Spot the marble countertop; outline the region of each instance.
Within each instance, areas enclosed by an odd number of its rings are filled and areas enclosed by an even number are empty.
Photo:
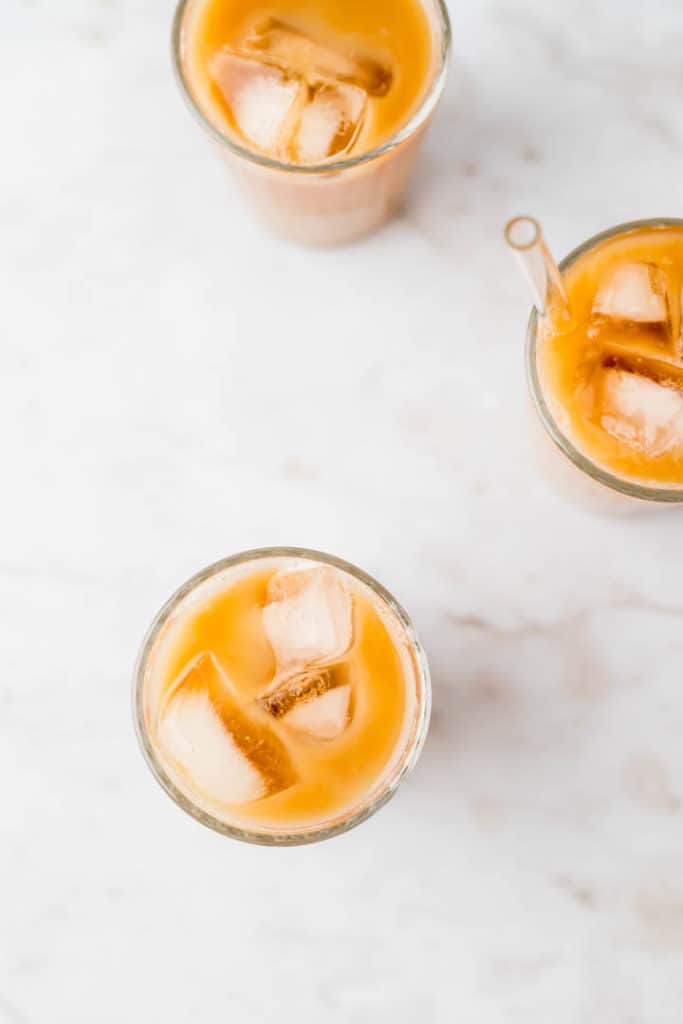
[[[530,438],[522,354],[528,295],[500,239],[504,220],[518,212],[535,212],[559,255],[601,228],[636,217],[681,214],[683,7],[676,1],[495,0],[454,3],[454,69],[405,215],[362,245],[321,252],[274,241],[253,224],[177,95],[168,64],[169,0],[5,0],[2,17],[3,133],[0,209],[1,402],[5,483],[0,558],[3,676],[0,686],[0,1021],[4,1024],[279,1022],[346,1024],[680,1024],[683,1012],[683,532],[679,513],[600,519],[556,493],[539,474]],[[143,630],[168,593],[199,567],[238,549],[281,542],[335,551],[379,577],[410,610],[428,651],[434,682],[434,723],[420,765],[393,802],[364,826],[325,845],[283,851],[244,847],[199,827],[163,796],[138,754],[128,705],[131,668]]]

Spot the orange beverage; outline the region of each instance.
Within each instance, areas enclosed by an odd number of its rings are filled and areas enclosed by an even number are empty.
[[[402,194],[419,138],[441,90],[449,33],[447,15],[441,0],[182,0],[174,30],[176,64],[183,89],[267,219],[279,230],[306,240],[329,242],[345,240],[372,229],[394,209]]]
[[[568,319],[557,304],[550,304],[546,315],[538,320],[534,314],[530,331],[530,378],[539,412],[552,438],[581,470],[616,491],[640,498],[664,501],[683,501],[683,338],[681,328],[681,290],[683,286],[683,221],[652,221],[623,225],[589,241],[560,265],[571,315]]]
[[[143,648],[136,675],[136,716],[143,749],[161,785],[188,811],[218,831],[259,842],[292,843],[327,837],[364,819],[390,795],[415,760],[427,729],[429,686],[425,661],[406,615],[385,591],[359,571],[328,556],[291,549],[273,549],[230,558],[204,572],[180,590],[157,618]]]

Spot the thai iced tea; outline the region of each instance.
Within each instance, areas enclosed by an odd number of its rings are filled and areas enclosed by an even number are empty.
[[[559,309],[551,309],[539,326],[536,353],[538,379],[545,402],[559,430],[586,459],[616,477],[654,490],[683,488],[683,340],[681,328],[681,290],[683,286],[683,226],[661,224],[634,227],[597,242],[572,261],[562,274],[572,316],[567,320]]]
[[[187,72],[207,115],[244,145],[289,163],[314,164],[371,149],[392,136],[414,113],[429,85],[434,58],[432,35],[427,14],[420,0],[206,0],[198,5],[187,40]]]
[[[236,167],[244,184],[258,200],[261,211],[284,232],[315,241],[336,241],[368,231],[394,208],[405,184],[419,134],[438,95],[448,43],[447,15],[441,0],[183,0],[177,21],[177,58],[181,80],[189,97],[218,137],[229,143],[228,154],[251,158]],[[372,167],[346,163],[373,153]],[[393,147],[391,154],[380,152],[385,145]]]
[[[395,777],[415,741],[427,697],[416,651],[398,612],[368,584],[339,566],[300,557],[271,556],[235,564],[210,576],[177,605],[144,655],[139,684],[140,724],[156,766],[190,806],[216,823],[262,835],[295,834],[338,825],[370,805]]]

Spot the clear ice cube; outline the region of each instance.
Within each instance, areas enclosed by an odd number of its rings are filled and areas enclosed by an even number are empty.
[[[683,444],[683,394],[671,383],[663,383],[643,374],[616,367],[604,370],[598,394],[599,422],[606,431],[618,440],[638,449],[650,456],[656,456]]]
[[[310,569],[278,572],[269,580],[266,605],[263,610],[263,625],[275,655],[279,674],[304,668],[314,664],[339,659],[350,647],[352,640],[352,599],[338,572],[329,567],[320,566]]]
[[[318,698],[297,706],[283,719],[288,726],[318,741],[329,741],[335,739],[343,733],[350,721],[351,695],[351,686],[347,685],[333,689]]]
[[[209,66],[211,77],[219,91],[233,123],[246,141],[270,156],[301,164],[313,164],[348,153],[358,137],[365,119],[369,96],[384,96],[391,86],[392,72],[375,59],[326,45],[300,29],[269,17],[249,35],[240,49],[223,48],[212,55]]]
[[[349,46],[343,51],[341,39],[337,47],[327,45],[306,31],[276,18],[268,18],[257,26],[247,40],[246,48],[264,53],[282,66],[297,72],[312,83],[316,77],[354,85],[373,97],[383,97],[390,89],[393,77],[391,69],[381,62],[366,55],[360,54]]]
[[[295,674],[275,683],[268,692],[258,699],[264,709],[288,726],[317,740],[331,740],[339,736],[346,728],[351,718],[352,689],[348,665],[341,663]]]
[[[260,59],[245,56],[223,49],[213,54],[210,63],[210,73],[237,128],[248,142],[269,154],[276,155],[287,145],[292,129],[291,121],[296,121],[296,111],[302,100],[305,86],[299,76],[289,74],[280,67]]]
[[[666,325],[669,318],[667,295],[667,280],[665,272],[653,263],[626,263],[618,267],[602,281],[595,298],[593,306],[593,315],[639,324]]]
[[[307,103],[301,110],[296,138],[296,155],[300,163],[319,163],[332,156],[339,155],[350,149],[358,134],[364,117],[367,103],[367,94],[357,86],[341,83],[322,83],[309,90]]]
[[[228,679],[211,653],[205,652],[193,660],[173,686],[162,710],[159,725],[159,737],[162,749],[183,775],[209,799],[226,804],[239,804],[259,799],[286,789],[296,781],[296,775],[286,748],[275,732],[243,711]]]

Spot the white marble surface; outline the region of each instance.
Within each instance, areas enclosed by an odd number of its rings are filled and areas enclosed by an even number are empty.
[[[683,1014],[683,531],[677,514],[614,520],[594,517],[558,497],[539,477],[528,437],[522,348],[528,298],[500,239],[503,221],[517,211],[535,211],[558,253],[621,219],[681,213],[683,9],[679,1],[497,0],[454,3],[455,69],[406,215],[368,242],[340,251],[314,252],[271,240],[253,225],[176,94],[167,59],[171,0],[5,0],[2,13],[2,142],[0,206],[1,401],[4,479],[0,562],[3,674],[0,684],[0,1021],[4,1024],[118,1024],[122,1021],[446,1024],[680,1024]],[[129,676],[140,636],[162,600],[195,569],[233,550],[269,543],[305,544],[336,552],[375,573],[410,608],[434,670],[435,714],[423,760],[396,800],[363,828],[320,847],[273,851],[234,844],[196,825],[161,794],[138,754],[129,717]]]

